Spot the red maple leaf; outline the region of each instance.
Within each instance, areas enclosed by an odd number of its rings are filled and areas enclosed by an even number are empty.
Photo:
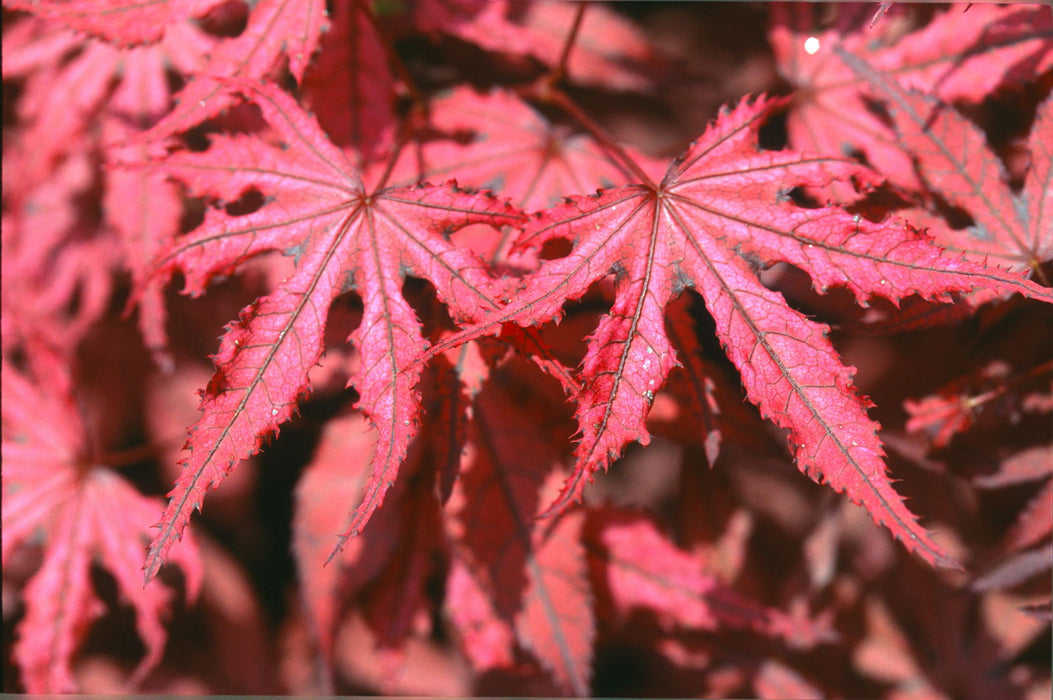
[[[5,354],[27,341],[43,342],[52,347],[72,351],[105,311],[113,286],[110,274],[115,256],[111,238],[91,235],[98,232],[83,224],[78,215],[76,202],[94,183],[85,154],[79,151],[53,169],[52,177],[24,191],[4,190],[8,207],[3,216],[2,234],[4,283],[0,289],[2,343]]]
[[[369,689],[381,692],[580,693],[748,695],[1033,696],[1049,685],[1032,652],[1043,627],[1020,613],[1021,602],[1047,617],[1053,498],[1045,415],[1053,405],[1045,343],[1034,342],[1051,306],[1006,297],[1015,292],[1048,302],[1051,252],[1053,15],[1044,7],[896,8],[870,30],[848,20],[853,8],[772,8],[775,60],[792,89],[785,125],[793,152],[758,148],[781,133],[769,97],[728,109],[671,165],[616,143],[598,122],[644,143],[686,142],[713,93],[773,90],[775,77],[755,26],[699,35],[728,21],[691,9],[490,0],[4,0],[5,133],[0,337],[3,353],[3,556],[12,665],[29,691],[73,690],[198,692]],[[267,478],[230,471],[289,422],[309,390],[316,394],[272,454],[293,478],[314,443],[295,490],[291,528]],[[823,323],[859,318],[878,333],[975,313],[976,323],[907,338],[844,339],[844,360]],[[855,390],[879,382],[886,444],[925,471],[907,472],[910,510],[893,486],[868,400]],[[163,472],[118,473],[119,455],[99,455],[92,444],[139,444],[143,432],[161,439]],[[174,544],[207,497],[230,553],[201,543],[202,564]],[[192,595],[205,568],[201,606],[182,609],[165,639],[172,588],[149,580],[169,555]],[[171,409],[191,376],[202,408],[182,455],[171,437],[196,420]],[[592,491],[585,484],[628,447],[658,437],[655,447],[630,450],[623,470]],[[242,307],[219,341],[212,381],[201,379],[200,348]],[[159,366],[140,373],[143,344],[117,316],[126,302]],[[662,46],[684,48],[675,79],[655,81]],[[207,301],[165,303],[173,277],[196,296],[216,281]],[[133,485],[176,481],[167,509]],[[794,474],[774,438],[788,438],[798,466],[827,490]],[[858,523],[857,500],[901,541]],[[915,507],[950,533],[933,539],[916,523]],[[915,559],[949,566],[969,562],[969,583]],[[962,499],[963,489],[1007,487],[1006,492]],[[71,381],[70,366],[85,368],[84,387]],[[181,331],[169,348],[166,313]],[[847,213],[826,200],[856,201]]]
[[[349,545],[338,565],[324,566],[333,549],[334,536],[344,525],[348,506],[359,498],[368,480],[368,468],[375,439],[362,415],[356,413],[332,421],[328,424],[313,458],[306,468],[297,485],[292,547],[301,581],[303,603],[307,614],[311,634],[318,649],[318,657],[324,667],[321,675],[329,677],[334,641],[334,633],[338,621],[343,567],[353,561],[368,568],[373,575],[384,560],[379,558],[359,562],[366,538],[358,538]]]
[[[223,0],[167,0],[163,2],[141,2],[136,0],[20,0],[6,0],[5,8],[28,11],[40,17],[58,21],[72,29],[103,39],[112,44],[124,47],[152,43],[161,39],[170,26],[191,17],[200,17],[219,4]]]
[[[961,376],[939,389],[936,394],[926,396],[919,400],[907,399],[903,407],[910,416],[906,426],[907,431],[929,433],[934,447],[946,447],[955,435],[971,427],[982,411],[990,411],[1008,416],[1010,421],[1019,419],[1020,412],[1030,410],[1050,410],[1049,405],[1029,407],[1029,403],[1043,396],[1029,384],[1036,378],[1048,375],[1053,368],[1053,361],[1048,361],[1025,372],[1012,376],[1010,367],[1003,361],[993,361],[974,372]],[[1050,391],[1047,383],[1046,398]]]
[[[423,149],[423,178],[428,179],[444,179],[456,175],[459,185],[490,190],[511,200],[524,210],[537,211],[560,201],[569,194],[588,194],[598,189],[629,183],[628,177],[592,138],[553,125],[518,96],[506,90],[494,90],[482,96],[468,88],[461,88],[431,103],[430,125],[451,136],[472,139],[465,145],[451,138],[427,143]]]
[[[159,502],[144,496],[112,469],[99,464],[90,452],[88,435],[72,396],[72,386],[61,358],[36,344],[32,373],[23,373],[3,360],[3,556],[5,572],[16,551],[42,542],[44,558],[22,593],[27,613],[18,626],[13,655],[28,693],[59,693],[79,691],[72,670],[73,659],[92,622],[104,612],[102,603],[92,590],[91,569],[96,557],[113,576],[122,595],[136,611],[136,629],[146,648],[146,653],[127,685],[133,689],[160,660],[166,638],[162,622],[168,610],[170,591],[162,586],[143,587],[141,579],[145,543],[149,541]],[[185,573],[188,598],[196,597],[202,574],[191,539],[170,555]]]
[[[606,604],[616,616],[627,617],[635,609],[645,610],[656,616],[659,626],[668,630],[675,628],[689,630],[731,628],[751,629],[760,634],[788,641],[801,648],[831,640],[832,631],[824,624],[791,617],[785,613],[759,605],[730,589],[713,573],[707,570],[705,558],[678,548],[646,517],[636,513],[608,509],[591,511],[588,532],[589,556],[597,578],[602,578]]]
[[[257,211],[236,218],[219,209],[211,209],[198,229],[176,241],[157,263],[157,275],[184,272],[187,293],[200,294],[211,277],[234,270],[249,257],[274,249],[295,256],[297,270],[271,294],[250,304],[227,330],[215,359],[217,370],[203,395],[200,418],[187,443],[188,454],[150,554],[147,575],[152,576],[208,488],[216,486],[236,463],[259,450],[264,440],[294,413],[298,399],[308,390],[307,375],[322,355],[326,316],[332,299],[354,289],[365,303],[361,326],[350,336],[361,363],[350,383],[360,394],[358,405],[380,432],[367,494],[345,532],[357,535],[392,484],[416,426],[419,399],[414,390],[420,370],[414,364],[426,347],[416,315],[401,293],[407,273],[427,279],[456,320],[469,321],[494,308],[499,289],[480,260],[449,243],[448,232],[472,223],[504,224],[517,222],[522,215],[491,196],[462,193],[454,185],[366,190],[350,162],[294,100],[276,88],[265,84],[240,88],[255,101],[280,144],[272,147],[256,136],[216,136],[206,153],[174,153],[163,162],[163,171],[185,182],[192,194],[231,203],[253,188],[267,199]]]
[[[451,497],[449,527],[457,560],[450,579],[458,605],[465,608],[452,616],[462,633],[467,654],[481,669],[504,664],[514,657],[513,641],[532,652],[563,688],[580,696],[588,693],[595,625],[587,576],[587,563],[581,539],[582,514],[568,514],[554,523],[536,519],[540,507],[556,493],[561,474],[558,446],[529,416],[530,401],[514,400],[511,390],[492,380],[477,397],[471,438],[460,478]]]
[[[383,151],[393,137],[396,87],[383,42],[365,9],[365,4],[356,0],[343,0],[332,7],[329,30],[321,37],[319,54],[309,65],[303,77],[304,103],[314,111],[320,124],[335,144],[353,146],[363,158],[368,159]]]
[[[758,265],[784,261],[808,271],[819,292],[833,285],[845,285],[862,304],[873,294],[897,301],[912,293],[938,300],[982,286],[1053,301],[1053,294],[1012,273],[947,256],[929,241],[892,222],[878,225],[834,207],[802,208],[786,196],[793,187],[825,186],[833,175],[866,181],[867,172],[845,160],[786,151],[767,152],[757,149],[757,131],[775,103],[762,98],[723,113],[701,138],[671,166],[660,184],[632,185],[570,200],[539,214],[525,229],[519,246],[539,246],[558,237],[575,242],[570,256],[546,262],[528,277],[510,305],[456,337],[451,343],[499,331],[503,324],[533,325],[557,318],[567,300],[578,298],[596,281],[616,272],[616,301],[588,342],[580,390],[574,395],[581,438],[576,451],[577,466],[557,506],[579,497],[589,476],[619,454],[628,442],[650,440],[644,421],[654,397],[677,360],[665,328],[664,309],[685,286],[698,289],[716,323],[717,338],[741,373],[746,393],[768,419],[789,431],[789,442],[801,470],[865,506],[874,519],[931,563],[955,565],[919,525],[889,482],[876,424],[865,415],[868,404],[851,386],[852,369],[842,365],[826,334],[827,328],[795,311],[757,279]]]
[[[142,138],[157,139],[177,132],[185,131],[231,106],[234,101],[227,86],[231,80],[257,81],[268,76],[287,62],[288,70],[298,81],[302,80],[310,60],[326,27],[325,6],[320,0],[263,0],[253,4],[246,27],[239,36],[220,42],[211,52],[206,63],[190,77],[186,85],[178,94],[175,107]]]
[[[1015,194],[1011,188],[1003,163],[991,149],[983,132],[954,109],[930,94],[904,88],[892,75],[876,69],[865,60],[845,51],[836,50],[838,57],[864,82],[867,92],[883,102],[901,149],[912,159],[914,170],[929,192],[936,193],[947,203],[969,214],[973,221],[968,228],[956,229],[929,218],[930,232],[940,244],[952,251],[962,251],[975,260],[995,259],[999,264],[1043,280],[1040,265],[1053,258],[1053,140],[1053,99],[1047,98],[1038,108],[1029,141],[1031,160],[1021,193]]]
[[[952,6],[922,28],[893,40],[841,20],[833,29],[819,31],[810,17],[812,7],[801,5],[773,5],[775,23],[769,36],[781,72],[798,90],[786,123],[791,147],[833,155],[861,152],[869,164],[895,183],[914,188],[920,186],[912,168],[910,152],[901,148],[888,124],[866,104],[867,81],[856,74],[835,51],[835,47],[861,57],[880,70],[887,71],[905,86],[923,91],[946,102],[963,101],[978,102],[1002,86],[1023,82],[1053,65],[1053,19],[1044,7],[979,5],[966,11]],[[840,18],[849,18],[847,9]]]
[[[86,181],[89,171],[87,164],[97,158],[96,149],[108,144],[107,158],[114,162],[124,159],[144,158],[157,144],[123,144],[162,117],[172,101],[165,72],[170,64],[186,70],[200,63],[211,40],[189,21],[171,24],[158,44],[120,49],[102,41],[81,39],[55,22],[31,17],[16,23],[12,32],[4,35],[22,52],[23,60],[4,63],[5,77],[13,77],[33,69],[22,103],[22,134],[6,157],[10,170],[20,173],[4,191],[15,212],[20,237],[22,230],[31,230],[32,248],[42,252],[40,227],[30,222],[41,197],[76,199],[94,184]],[[92,174],[102,180],[102,224],[92,231],[93,256],[84,267],[103,279],[112,272],[103,262],[107,259],[130,270],[135,282],[145,282],[148,264],[176,234],[183,207],[175,187],[159,173],[114,169]],[[159,286],[144,289],[139,300],[139,320],[143,338],[162,365],[168,365],[164,307]],[[81,256],[57,256],[58,265],[65,268]],[[97,280],[91,299],[103,301]],[[48,216],[53,231],[62,217]],[[68,3],[72,11],[79,3]]]
[[[994,551],[994,565],[981,566],[982,571],[971,584],[972,590],[979,591],[1012,587],[1040,573],[1048,573],[1053,561],[1050,555],[1050,536],[1053,532],[1053,462],[1048,445],[1038,445],[1022,450],[999,461],[997,472],[974,477],[972,482],[981,489],[994,489],[1034,482],[1038,483],[1036,492],[1019,512],[1010,528],[1004,533]]]
[[[573,4],[543,0],[528,3],[510,2],[506,0],[416,0],[413,9],[414,22],[425,32],[443,32],[473,43],[489,51],[531,57],[548,66],[556,66],[560,63],[568,31],[577,10]],[[655,58],[652,48],[636,27],[618,14],[596,3],[585,12],[579,29],[578,42],[566,61],[567,77],[572,81],[624,90],[643,90],[651,87],[643,68]]]

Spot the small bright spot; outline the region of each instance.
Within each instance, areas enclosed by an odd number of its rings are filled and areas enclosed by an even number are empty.
[[[810,55],[814,55],[819,51],[820,47],[820,43],[818,38],[813,36],[806,39],[804,46],[805,51]]]

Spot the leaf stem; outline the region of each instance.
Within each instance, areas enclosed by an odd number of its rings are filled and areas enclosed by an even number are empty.
[[[176,447],[182,438],[174,436],[163,440],[146,443],[129,448],[104,453],[93,460],[112,468],[118,468],[157,457],[164,449]]]
[[[566,93],[559,89],[552,89],[536,96],[540,99],[557,106],[569,115],[581,126],[592,135],[605,151],[613,164],[624,172],[626,176],[656,191],[657,186],[634,159],[594,120],[571,99]]]
[[[555,88],[559,83],[563,81],[567,74],[567,65],[570,54],[576,42],[587,6],[586,2],[579,2],[575,16],[569,32],[566,39],[559,59],[557,63],[549,74],[547,81],[550,87]]]
[[[413,125],[419,112],[424,109],[425,100],[415,81],[397,52],[389,35],[378,21],[366,0],[355,0],[359,10],[370,23],[384,47],[389,63],[406,89],[411,106],[407,117],[402,126],[398,139],[381,177],[372,188],[374,192],[383,189],[393,170],[402,151],[409,139],[407,135],[415,129]]]

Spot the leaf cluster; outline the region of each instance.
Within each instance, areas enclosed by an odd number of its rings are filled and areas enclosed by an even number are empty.
[[[112,691],[777,696],[1016,697],[1049,689],[1039,634],[1049,619],[1051,328],[1053,233],[1053,13],[1039,5],[924,8],[778,5],[737,8],[732,20],[768,26],[752,48],[717,41],[728,20],[702,6],[499,1],[260,0],[254,3],[5,0],[3,266],[3,534],[5,625],[19,687],[30,692]],[[177,673],[180,628],[206,627],[216,672]],[[98,651],[106,626],[133,625],[139,661]],[[281,643],[262,642],[268,614]],[[232,628],[257,642],[223,643]]]

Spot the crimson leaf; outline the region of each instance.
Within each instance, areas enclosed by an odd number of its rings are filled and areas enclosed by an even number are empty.
[[[240,88],[256,102],[281,144],[276,147],[248,135],[217,136],[205,153],[174,153],[163,164],[164,171],[188,183],[191,193],[233,202],[252,187],[268,198],[259,210],[237,218],[213,208],[197,230],[175,242],[158,262],[158,275],[184,272],[187,293],[200,294],[212,276],[231,271],[250,256],[274,249],[295,256],[297,270],[272,293],[250,304],[227,330],[216,358],[217,370],[201,400],[202,417],[192,429],[182,470],[151,550],[146,573],[151,578],[208,488],[216,486],[237,462],[261,449],[262,441],[292,415],[299,397],[308,390],[307,373],[322,356],[325,318],[333,298],[355,289],[365,303],[362,323],[349,339],[360,354],[359,368],[350,382],[360,394],[358,405],[380,433],[367,493],[347,529],[347,535],[358,533],[392,484],[415,428],[419,401],[414,389],[420,368],[410,368],[426,346],[416,315],[402,295],[402,282],[408,273],[428,279],[455,319],[469,321],[494,308],[495,285],[478,259],[450,243],[447,232],[471,223],[503,224],[518,221],[519,213],[490,196],[462,193],[453,184],[367,191],[344,154],[328,141],[315,121],[288,95],[269,85]]]
[[[582,370],[582,387],[574,396],[581,439],[576,451],[577,467],[556,507],[578,498],[591,474],[620,454],[627,442],[650,440],[644,421],[656,393],[677,361],[665,327],[664,308],[686,287],[696,287],[705,300],[721,344],[741,373],[747,395],[767,418],[786,430],[800,470],[865,506],[872,517],[930,563],[957,566],[919,525],[890,484],[875,423],[866,416],[867,401],[858,396],[850,380],[854,370],[843,365],[826,335],[828,328],[805,317],[757,280],[757,265],[785,261],[809,272],[819,292],[834,284],[846,286],[861,304],[874,294],[896,301],[912,294],[938,300],[982,286],[1053,301],[1053,294],[1010,272],[947,256],[928,240],[895,223],[876,224],[833,207],[804,208],[791,202],[788,193],[793,187],[822,187],[834,177],[867,181],[867,171],[845,160],[786,151],[767,152],[757,149],[758,129],[777,102],[762,98],[725,111],[668,171],[660,184],[632,185],[570,200],[537,216],[524,230],[521,246],[540,246],[553,239],[569,239],[576,245],[569,256],[547,262],[527,278],[515,301],[483,323],[468,329],[452,342],[498,331],[506,322],[527,326],[558,318],[565,301],[580,297],[595,281],[616,272],[616,299],[590,339]]]
[[[162,621],[168,610],[171,590],[160,586],[142,587],[139,576],[144,560],[143,546],[159,506],[155,499],[144,496],[112,469],[92,462],[87,432],[73,399],[72,384],[61,359],[37,345],[32,373],[27,375],[3,361],[3,560],[6,568],[16,550],[29,546],[39,534],[43,534],[43,560],[23,591],[26,613],[17,628],[18,638],[12,653],[28,693],[77,692],[78,688],[72,670],[73,659],[93,620],[105,610],[92,588],[91,568],[95,557],[114,578],[120,593],[136,611],[136,630],[147,651],[128,684],[133,688],[160,661],[166,637]],[[196,597],[203,573],[191,542],[171,554],[186,576],[188,597]]]
[[[819,32],[807,16],[813,8],[803,5],[777,5],[773,9],[777,22],[769,34],[781,73],[799,89],[786,125],[793,148],[841,155],[858,149],[869,163],[897,184],[916,188],[919,184],[911,168],[910,154],[901,149],[888,125],[869,108],[864,97],[867,85],[842,59],[835,49],[861,56],[878,69],[887,71],[904,85],[927,92],[942,100],[979,102],[1004,85],[1023,82],[1053,65],[1053,19],[1045,8],[1034,6],[1012,6],[978,5],[967,12],[957,6],[948,9],[923,28],[892,41],[846,26]]]

